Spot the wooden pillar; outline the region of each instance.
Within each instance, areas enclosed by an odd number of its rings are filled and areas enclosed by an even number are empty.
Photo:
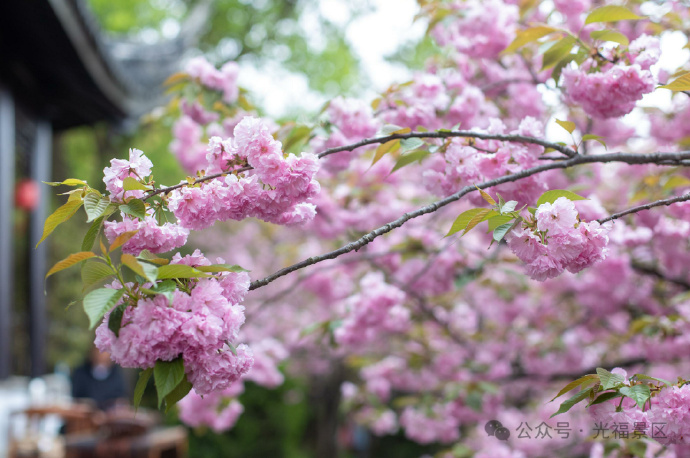
[[[13,221],[15,174],[15,114],[14,101],[10,92],[4,88],[0,87],[0,379],[8,378],[12,371],[12,319],[14,284]]]
[[[30,351],[31,363],[31,377],[38,377],[46,373],[45,352],[48,331],[47,326],[46,297],[44,293],[44,277],[47,271],[47,244],[41,244],[38,248],[34,248],[41,238],[50,200],[50,190],[48,186],[42,184],[43,181],[50,181],[52,136],[51,124],[45,120],[39,120],[36,125],[35,137],[31,151],[30,171],[31,179],[39,185],[40,192],[38,204],[31,214],[29,237],[29,277],[28,282]]]

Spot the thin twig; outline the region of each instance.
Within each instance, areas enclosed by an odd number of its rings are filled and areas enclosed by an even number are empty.
[[[360,249],[378,237],[401,226],[410,220],[426,214],[432,213],[445,206],[460,199],[467,194],[475,191],[479,188],[485,189],[509,182],[513,182],[542,172],[557,169],[564,169],[587,163],[603,163],[618,162],[630,164],[653,164],[661,162],[677,165],[681,161],[690,159],[690,151],[675,153],[656,153],[646,154],[616,153],[588,156],[579,155],[567,160],[545,164],[481,183],[476,186],[466,186],[457,192],[443,199],[413,211],[405,213],[400,217],[366,234],[360,238],[338,249],[319,256],[315,256],[279,270],[273,274],[251,283],[249,291],[262,287],[283,276],[300,269],[329,259],[333,259],[346,253]]]
[[[661,272],[653,267],[633,262],[632,267],[637,272],[648,275],[653,276],[659,279],[676,285],[681,287],[686,290],[690,291],[690,283],[685,280],[681,279],[667,277]]]
[[[538,379],[544,379],[548,381],[555,381],[563,379],[570,380],[576,379],[589,374],[595,374],[598,367],[604,366],[604,364],[600,364],[583,370],[579,370],[567,373],[542,374],[530,373],[520,373],[514,374],[496,381],[505,382],[527,378]],[[649,361],[643,358],[631,358],[626,360],[622,360],[606,366],[611,368],[615,367],[619,367],[623,368],[640,364],[647,364]]]
[[[647,210],[659,206],[668,206],[674,203],[676,203],[690,200],[690,193],[682,195],[667,199],[660,200],[646,204],[637,206],[618,213],[613,214],[608,217],[599,219],[597,220],[600,224],[617,219],[630,214],[636,213],[640,211]]]

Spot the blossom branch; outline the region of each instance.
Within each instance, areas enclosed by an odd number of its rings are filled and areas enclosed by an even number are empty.
[[[316,155],[319,159],[339,152],[350,151],[360,147],[375,144],[379,144],[398,139],[421,138],[451,138],[455,137],[468,138],[474,138],[484,140],[496,140],[501,141],[534,144],[553,149],[562,153],[568,157],[575,157],[577,152],[561,144],[546,141],[538,138],[520,135],[509,135],[491,134],[469,131],[441,131],[437,132],[411,132],[404,134],[395,134],[367,139],[348,145],[326,149]],[[143,200],[145,201],[158,194],[165,194],[181,187],[198,184],[233,173],[238,174],[254,169],[250,166],[246,166],[239,169],[231,171],[216,173],[199,178],[191,182],[184,182],[171,186],[158,188],[148,191],[148,195]]]
[[[363,140],[359,142],[349,145],[327,149],[317,155],[320,158],[343,151],[351,151],[357,148],[371,144],[384,143],[398,139],[421,138],[474,138],[482,140],[494,140],[510,142],[534,144],[559,151],[566,156],[571,158],[579,155],[576,151],[564,145],[544,140],[534,137],[520,135],[506,134],[491,134],[472,131],[439,131],[435,132],[411,132],[403,134],[395,134]]]
[[[637,206],[618,213],[613,214],[605,218],[602,218],[597,220],[600,224],[620,218],[627,215],[636,213],[640,211],[647,210],[659,206],[668,206],[675,203],[686,201],[690,200],[690,193],[683,195],[657,201]]]
[[[557,169],[564,169],[588,163],[606,163],[617,162],[631,164],[652,164],[675,165],[690,158],[690,151],[674,153],[655,153],[647,154],[613,153],[590,156],[578,155],[570,159],[544,164],[512,174],[481,183],[476,186],[465,186],[457,192],[445,198],[413,211],[405,213],[400,217],[366,234],[360,238],[338,249],[319,256],[314,256],[280,270],[264,278],[251,283],[249,291],[262,287],[283,276],[306,267],[329,259],[333,259],[352,251],[357,251],[378,237],[403,225],[410,220],[434,212],[443,207],[460,199],[467,194],[478,189],[486,189],[502,184],[519,180],[545,171]]]

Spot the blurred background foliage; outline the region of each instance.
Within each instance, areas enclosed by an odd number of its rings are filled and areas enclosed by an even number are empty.
[[[208,59],[217,64],[231,60],[260,62],[267,60],[280,63],[285,69],[306,75],[311,89],[331,96],[352,92],[354,87],[364,83],[358,62],[345,38],[344,31],[319,14],[319,0],[215,0],[210,20],[199,39],[198,50],[206,55]],[[106,33],[148,43],[174,37],[194,1],[190,0],[154,0],[150,1],[134,0],[87,0]],[[351,14],[355,16],[367,9],[367,1],[351,1]],[[301,19],[308,11],[310,19],[316,16],[308,28]],[[312,29],[320,29],[319,37],[315,39]]]

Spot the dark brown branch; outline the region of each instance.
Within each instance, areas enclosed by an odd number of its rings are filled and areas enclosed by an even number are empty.
[[[682,279],[670,278],[666,276],[658,270],[652,267],[637,263],[632,264],[633,269],[640,273],[658,278],[659,279],[676,285],[681,287],[686,290],[690,291],[690,283]]]
[[[620,218],[627,215],[636,213],[640,211],[647,210],[659,206],[668,206],[674,203],[676,203],[690,200],[690,193],[684,195],[662,200],[660,200],[646,204],[640,205],[615,214],[608,216],[610,217],[602,218],[597,220],[600,224]]]
[[[585,375],[592,374],[596,374],[596,368],[605,366],[611,368],[619,367],[623,368],[635,365],[649,363],[649,361],[643,358],[630,358],[632,359],[623,360],[610,364],[602,364],[582,370],[575,371],[568,373],[541,374],[527,373],[517,373],[500,380],[505,382],[529,378],[535,379],[539,379],[547,381],[570,380],[575,380]]]
[[[318,154],[319,159],[320,158],[343,151],[350,151],[363,146],[380,143],[385,143],[389,141],[398,139],[421,138],[474,138],[482,140],[494,140],[510,142],[534,144],[559,151],[566,156],[571,158],[577,156],[577,152],[561,144],[555,143],[532,137],[519,135],[489,134],[471,131],[439,131],[437,132],[411,132],[404,134],[395,134],[363,140],[353,144],[340,147],[330,148]]]
[[[487,134],[469,131],[444,131],[442,132],[412,132],[404,134],[395,134],[367,139],[361,141],[350,145],[327,149],[317,154],[318,159],[329,155],[345,151],[351,151],[357,148],[373,144],[385,143],[389,141],[398,139],[421,138],[450,138],[455,137],[470,138],[474,138],[486,140],[494,140],[534,144],[553,149],[560,152],[569,157],[577,156],[577,152],[567,147],[560,144],[547,141],[532,137],[519,135],[501,135]],[[195,180],[191,183],[183,182],[176,185],[151,190],[143,200],[145,201],[158,194],[165,194],[169,192],[182,187],[200,183],[224,176],[233,173],[239,174],[254,169],[250,166],[246,166],[239,169],[232,171],[213,174],[202,177]]]
[[[656,164],[662,162],[676,165],[681,161],[690,159],[690,151],[675,153],[655,153],[647,154],[613,153],[589,156],[578,155],[570,159],[541,165],[516,173],[508,175],[473,186],[466,186],[457,192],[443,199],[413,211],[404,214],[397,219],[366,234],[362,237],[338,249],[322,255],[311,257],[305,260],[279,270],[273,274],[251,283],[249,291],[262,287],[279,278],[292,272],[328,259],[333,259],[348,252],[357,251],[378,237],[404,224],[410,220],[426,214],[432,213],[445,206],[480,188],[485,189],[509,182],[513,182],[548,170],[564,169],[588,163],[603,163],[618,162],[630,164]]]

